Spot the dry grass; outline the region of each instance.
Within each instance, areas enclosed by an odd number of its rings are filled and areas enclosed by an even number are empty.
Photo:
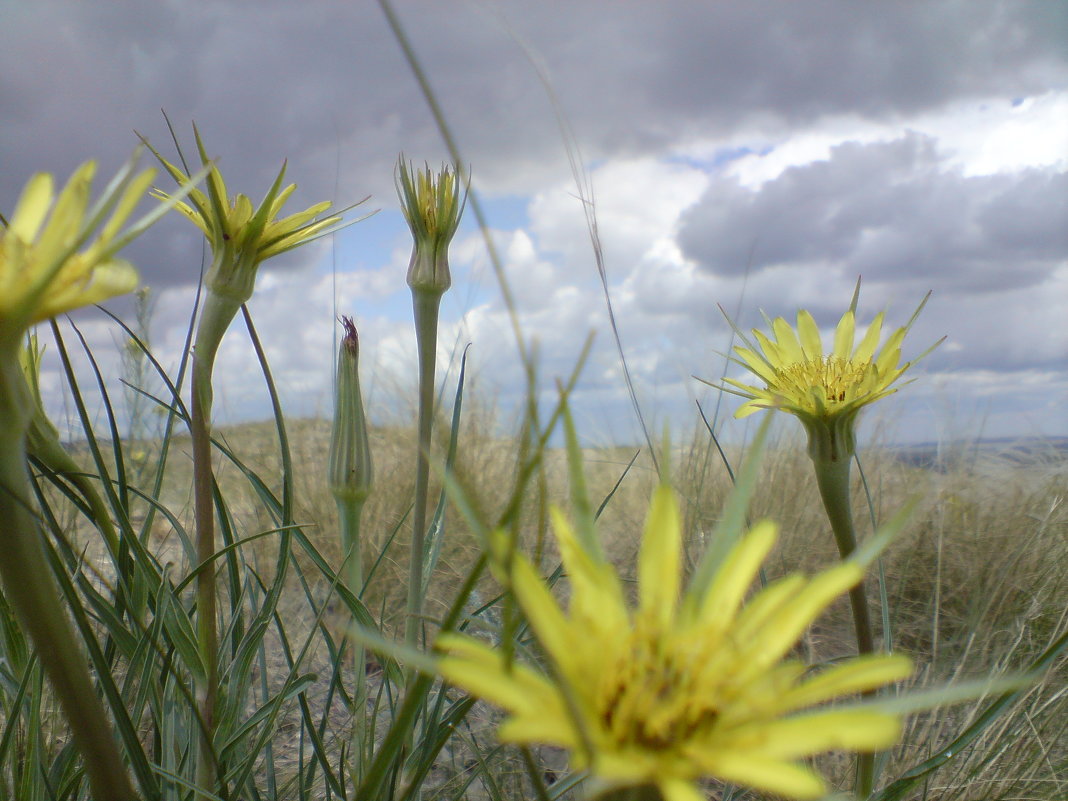
[[[910,524],[883,558],[893,645],[915,657],[919,686],[1022,669],[1068,627],[1068,458],[1053,449],[1023,458],[1011,453],[977,453],[931,468],[915,467],[884,449],[861,453],[877,519],[885,519],[909,499],[919,499]],[[1068,798],[1068,665],[1063,661],[1012,710],[987,730],[971,748],[906,798],[946,801]],[[365,603],[390,631],[403,627],[415,439],[411,428],[397,425],[372,431],[377,486],[364,511],[365,563],[382,556],[365,593]],[[837,558],[807,457],[799,443],[781,442],[767,455],[751,514],[781,522],[781,542],[767,563],[768,579],[796,569],[817,570]],[[643,454],[626,473],[635,449],[615,448],[587,451],[587,481],[592,499],[606,498],[626,471],[599,522],[607,551],[624,576],[632,575],[643,517],[656,474]],[[340,563],[335,505],[325,482],[329,422],[301,419],[288,424],[296,479],[295,518],[333,564]],[[456,473],[487,521],[500,514],[515,479],[517,445],[495,435],[496,423],[481,409],[461,427]],[[685,511],[691,558],[698,554],[732,487],[725,468],[700,435],[677,452],[674,473]],[[948,744],[989,702],[977,702],[912,718],[901,744],[889,758],[885,775],[893,778]],[[477,539],[460,515],[449,509],[444,549],[426,607],[430,619],[442,613],[479,551]],[[567,480],[563,453],[549,452],[541,478],[525,507],[525,538],[532,551],[541,549],[546,570],[556,561],[545,527],[542,500],[567,506]],[[234,425],[218,435],[260,476],[280,476],[277,436],[272,423]],[[218,479],[243,537],[271,528],[272,524],[244,475],[229,462],[218,460]],[[808,633],[801,646],[805,659],[821,661],[849,655],[854,649],[849,610],[844,602],[833,607]],[[190,518],[188,439],[175,435],[162,501],[182,518]],[[178,558],[179,538],[166,520],[156,519],[151,546],[161,559]],[[842,789],[849,786],[850,759],[830,756],[820,764]],[[867,499],[855,477],[855,515],[861,535],[871,530]],[[274,557],[274,539],[256,540],[256,560],[268,580]],[[523,790],[517,766],[502,762],[495,768],[502,786]],[[485,713],[472,720],[471,738],[492,740],[492,715]],[[440,790],[453,785],[464,769],[444,765]],[[492,598],[497,588],[487,577],[479,597]],[[869,595],[876,596],[876,578],[871,577]],[[294,583],[294,610],[302,606]],[[548,756],[559,770],[560,755]],[[728,454],[736,467],[741,453]]]
[[[1068,624],[1068,509],[1064,502],[1068,460],[1054,451],[1024,460],[994,453],[953,460],[937,469],[911,466],[884,449],[862,454],[877,518],[886,518],[908,499],[919,499],[915,517],[883,559],[894,646],[916,658],[919,684],[1024,669]],[[1068,747],[1064,737],[1068,711],[1067,667],[1063,662],[1013,710],[988,729],[973,747],[908,798],[948,801],[991,799],[1055,799],[1068,797]],[[372,432],[377,486],[365,510],[366,553],[384,555],[364,597],[369,608],[381,614],[387,628],[398,628],[403,614],[414,436],[408,428],[397,426]],[[799,445],[778,444],[767,457],[752,513],[782,523],[780,546],[768,563],[769,579],[798,567],[813,571],[837,558],[819,502],[808,459]],[[335,508],[324,479],[329,423],[307,419],[289,424],[297,480],[296,515],[324,554],[338,560]],[[483,416],[463,426],[456,472],[488,520],[498,514],[514,481],[516,443],[491,436],[496,426]],[[730,486],[725,469],[699,437],[679,452],[675,475],[684,502],[693,553],[714,524]],[[606,507],[599,529],[610,554],[626,576],[632,569],[648,495],[656,478],[650,464],[640,457]],[[901,745],[890,758],[885,775],[892,777],[943,747],[985,707],[977,702],[913,718]],[[446,543],[426,609],[430,618],[440,613],[478,552],[477,540],[459,515],[449,510]],[[248,424],[223,431],[225,440],[261,475],[278,475],[277,444],[272,424]],[[830,610],[801,644],[807,658],[818,661],[848,655],[853,648],[848,610],[843,602]],[[588,452],[586,461],[591,498],[607,497],[622,474],[634,450],[616,448]],[[234,467],[222,467],[219,477],[232,507],[248,512],[240,524],[252,532],[269,525],[246,482]],[[549,454],[541,488],[548,500],[566,505],[566,476],[561,454]],[[532,550],[547,543],[538,499],[530,499],[527,538]],[[186,508],[183,469],[172,469],[167,492],[175,508]],[[822,765],[843,789],[848,786],[850,760],[831,757]],[[860,532],[870,531],[868,503],[857,479],[855,512]],[[176,459],[182,458],[182,439],[175,439]],[[555,557],[548,546],[544,557],[547,568]],[[485,598],[496,589],[486,580]]]

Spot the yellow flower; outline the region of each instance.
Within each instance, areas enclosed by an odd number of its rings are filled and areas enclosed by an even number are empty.
[[[198,131],[193,127],[201,161],[208,168],[207,193],[196,189],[188,192],[189,202],[176,202],[175,207],[203,232],[213,251],[213,262],[206,277],[207,289],[239,305],[252,297],[257,266],[263,261],[338,230],[341,215],[319,218],[333,204],[324,201],[282,219],[277,218],[287,200],[296,188],[295,183],[282,188],[286,167],[285,162],[260,206],[254,210],[250,199],[242,193],[230,198],[220,172],[209,160]],[[153,153],[182,188],[188,187],[191,178],[153,149]],[[172,197],[167,193],[157,190],[153,193],[164,200]]]
[[[16,342],[29,326],[62,313],[132,291],[139,279],[130,263],[115,257],[115,253],[146,226],[136,225],[137,231],[118,232],[150,185],[154,172],[150,168],[132,177],[132,164],[128,164],[91,208],[89,204],[90,187],[96,168],[94,161],[80,165],[56,199],[52,175],[36,173],[26,185],[8,225],[0,234],[0,340],[8,344]],[[110,217],[94,240],[92,234],[110,212]]]
[[[571,591],[567,612],[559,605],[533,565],[519,554],[508,560],[503,533],[494,543],[495,570],[509,583],[547,659],[548,672],[514,661],[488,643],[455,633],[443,634],[438,641],[441,674],[454,684],[502,707],[510,715],[498,730],[501,740],[519,743],[549,743],[572,750],[575,769],[589,769],[595,791],[654,786],[666,801],[695,801],[704,797],[695,782],[713,777],[797,799],[819,798],[827,790],[823,780],[796,760],[829,750],[881,751],[895,742],[901,729],[899,716],[872,704],[826,704],[836,699],[906,678],[912,667],[904,656],[876,655],[853,659],[814,674],[798,661],[785,659],[805,630],[834,599],[859,582],[878,546],[811,578],[795,573],[770,584],[743,605],[748,588],[777,538],[777,526],[764,520],[741,538],[719,565],[700,566],[685,593],[680,583],[681,523],[673,489],[660,486],[653,495],[639,555],[637,603],[628,605],[620,577],[602,555],[594,553],[559,510],[554,510],[554,528]]]
[[[781,317],[769,322],[773,339],[757,328],[752,331],[760,347],[743,337],[743,345],[736,346],[733,361],[749,370],[764,382],[763,388],[725,377],[722,389],[748,399],[734,415],[741,418],[763,409],[778,409],[797,415],[809,433],[810,451],[814,456],[818,453],[834,460],[850,457],[855,449],[854,423],[863,407],[897,391],[894,385],[910,366],[928,353],[937,343],[912,362],[901,362],[901,344],[927,300],[926,296],[907,325],[896,330],[877,352],[885,313],[878,313],[855,348],[855,313],[850,308],[837,324],[832,352],[824,354],[818,327],[810,312],[802,309],[798,312],[796,331]]]

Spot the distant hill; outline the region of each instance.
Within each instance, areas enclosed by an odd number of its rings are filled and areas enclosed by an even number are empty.
[[[963,440],[947,442],[928,442],[890,447],[888,450],[905,463],[919,467],[940,469],[963,460],[983,458],[996,459],[1024,464],[1068,461],[1068,437],[1041,437],[1027,438],[1005,437],[969,441]]]

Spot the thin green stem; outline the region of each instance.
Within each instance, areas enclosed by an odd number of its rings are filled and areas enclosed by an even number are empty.
[[[813,462],[820,494],[831,525],[840,555],[843,560],[849,557],[857,546],[850,501],[850,473],[851,455],[842,454],[839,458],[814,458]],[[863,579],[849,592],[858,651],[861,655],[875,653],[874,636]],[[874,754],[859,754],[855,790],[858,798],[867,798],[873,792],[874,774]]]
[[[342,541],[345,557],[345,572],[344,577],[348,588],[352,594],[358,597],[362,591],[363,581],[362,552],[359,538],[364,500],[349,498],[337,498],[336,502],[338,510]]]
[[[218,679],[217,587],[214,563],[215,546],[213,485],[214,481],[211,460],[211,415],[213,394],[212,379],[214,360],[222,337],[241,304],[209,290],[199,323],[194,347],[191,388],[191,412],[190,429],[192,444],[195,535],[198,569],[196,586],[198,647],[204,670],[203,682],[197,689],[198,710],[204,727],[198,750],[197,787],[208,792],[214,790],[216,782],[216,761],[212,742],[215,730],[215,709],[217,701]]]
[[[360,499],[336,497],[345,561],[343,569],[344,580],[349,591],[358,599],[361,595],[364,582],[360,538],[360,527],[364,500]],[[354,676],[353,709],[353,725],[351,743],[352,779],[354,786],[359,786],[364,776],[367,751],[367,728],[366,723],[367,689],[365,662],[365,647],[360,643],[353,642],[353,668]],[[353,614],[350,625],[358,625]]]
[[[213,561],[215,546],[210,431],[211,399],[211,364],[206,364],[195,353],[193,372],[191,426],[196,551],[199,571],[196,582],[198,647],[204,667],[204,679],[197,691],[198,707],[206,731],[200,742],[197,775],[198,786],[205,790],[213,789],[215,776],[211,737],[215,729],[214,713],[217,695],[218,671],[218,645],[215,567]],[[203,391],[206,381],[207,392]]]
[[[31,511],[29,485],[25,459],[25,433],[29,420],[29,398],[15,349],[4,348],[0,355],[0,471],[0,520],[4,520],[4,552],[0,564],[0,580],[6,597],[36,647],[38,656],[69,723],[76,743],[83,756],[93,798],[136,799],[103,706],[86,668],[86,659],[76,644],[75,634],[67,619],[47,562],[36,521]]]
[[[416,467],[415,500],[413,518],[405,642],[410,646],[418,647],[424,593],[423,568],[425,548],[427,500],[429,485],[429,457],[433,427],[438,317],[441,293],[413,291],[413,301],[419,364],[418,413],[418,449]]]

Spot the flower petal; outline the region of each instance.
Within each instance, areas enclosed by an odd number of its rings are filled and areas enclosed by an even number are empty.
[[[784,712],[809,706],[851,693],[867,691],[907,678],[912,673],[912,662],[908,657],[901,655],[867,655],[852,660],[824,671],[783,695],[779,701],[778,709]]]
[[[754,329],[753,333],[766,357],[767,361],[771,367],[777,370],[793,361],[787,352],[776,343],[769,338],[761,331]]]
[[[795,363],[805,361],[805,355],[793,329],[782,317],[774,319],[773,329],[780,352],[783,358]]]
[[[724,750],[707,756],[702,755],[701,761],[708,772],[723,780],[748,786],[794,799],[818,799],[826,794],[826,786],[822,779],[805,767],[746,751]]]
[[[155,176],[155,169],[149,168],[138,174],[127,186],[120,200],[112,212],[111,217],[101,230],[100,240],[105,243],[109,242],[117,236],[120,229],[132,213],[135,208],[143,199]]]
[[[681,524],[677,500],[671,487],[661,484],[654,492],[646,520],[639,558],[639,594],[641,611],[666,626],[673,616],[678,602],[680,576]]]
[[[34,242],[53,200],[53,177],[45,172],[33,175],[23,190],[22,194],[10,219],[7,233],[14,236],[28,244]]]
[[[776,541],[779,527],[773,522],[764,520],[757,523],[750,531],[732,550],[719,569],[704,599],[700,602],[698,616],[700,620],[707,621],[706,626],[713,626],[718,630],[722,630],[733,624],[734,618],[747,590],[752,583],[761,565]]]
[[[740,347],[735,349],[736,354],[742,358],[745,366],[768,384],[774,383],[777,377],[774,368],[770,365],[765,357],[747,348]]]
[[[445,654],[438,662],[439,673],[451,683],[478,697],[489,700],[516,716],[530,716],[536,718],[554,718],[556,727],[568,723],[569,719],[557,689],[547,677],[518,662],[506,663],[503,652],[473,638],[453,633],[439,635],[435,648]]]
[[[38,237],[35,248],[34,259],[38,268],[45,272],[54,267],[56,261],[68,253],[70,249],[78,246],[79,235],[86,237],[90,232],[82,230],[86,211],[88,206],[91,181],[95,171],[95,162],[89,161],[79,166],[57,198],[46,223]]]
[[[878,345],[879,340],[881,336],[881,330],[885,313],[880,311],[875,317],[870,325],[852,357],[855,362],[862,363],[870,361]]]
[[[797,330],[803,352],[807,359],[813,361],[822,360],[823,356],[822,344],[819,329],[812,315],[806,309],[800,309],[797,316]]]
[[[541,577],[527,559],[520,555],[516,555],[511,570],[512,589],[541,645],[560,669],[569,675],[574,675],[576,643],[571,635],[571,625]]]
[[[863,570],[855,563],[841,563],[809,580],[788,602],[781,605],[763,622],[759,630],[746,645],[744,651],[748,656],[748,664],[739,672],[746,676],[756,675],[781,658],[790,650],[804,631],[833,600],[857,584],[863,577]]]
[[[75,261],[80,257],[74,256],[62,270],[38,305],[37,309],[30,320],[32,324],[84,306],[94,304],[131,291],[136,288],[139,280],[137,272],[129,262],[114,259],[95,265],[86,270]]]
[[[901,723],[897,717],[881,712],[860,708],[821,711],[755,726],[751,733],[739,729],[735,734],[743,743],[748,735],[752,736],[753,747],[763,755],[778,759],[794,759],[834,750],[845,750],[869,752],[888,748],[896,742],[901,732]]]
[[[833,350],[834,357],[843,361],[851,360],[855,333],[855,317],[852,310],[847,310],[840,320],[836,329]]]
[[[551,507],[550,512],[563,564],[572,588],[569,610],[574,618],[580,618],[589,625],[609,630],[624,629],[628,624],[628,613],[617,574],[609,563],[597,562],[596,557],[585,550],[581,545],[572,526],[559,508]]]
[[[578,748],[580,743],[577,733],[569,720],[546,714],[539,714],[511,716],[498,727],[498,737],[501,741],[522,744],[542,743],[570,749]]]

